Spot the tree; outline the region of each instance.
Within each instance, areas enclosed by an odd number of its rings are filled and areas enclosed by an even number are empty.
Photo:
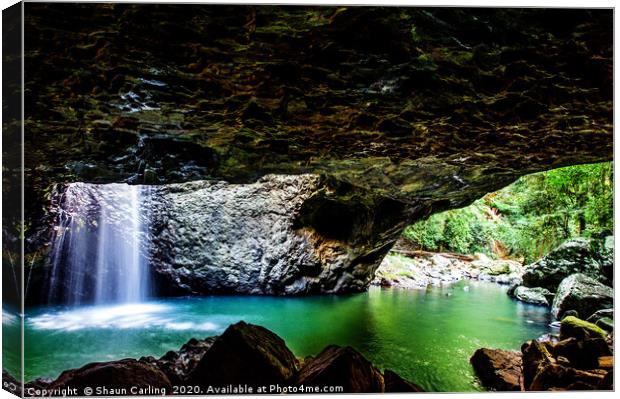
[[[535,260],[566,240],[577,236],[600,237],[613,234],[613,162],[566,167],[523,177],[511,185],[495,193],[491,193],[468,207],[435,215],[406,229],[404,235],[427,250],[447,250],[464,253],[481,252],[497,256],[493,251],[498,244],[508,252],[509,256],[523,258],[528,262]]]

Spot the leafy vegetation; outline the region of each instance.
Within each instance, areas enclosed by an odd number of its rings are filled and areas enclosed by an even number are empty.
[[[522,177],[513,184],[501,190],[487,195],[468,207],[437,214],[406,229],[403,235],[415,242],[423,249],[431,251],[450,251],[462,253],[482,252],[490,256],[520,258],[527,262],[535,260],[567,239],[579,236],[600,237],[613,234],[613,164],[611,162],[567,167]]]

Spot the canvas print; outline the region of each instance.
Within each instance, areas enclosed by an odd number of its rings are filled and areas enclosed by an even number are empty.
[[[3,10],[3,275],[3,389],[22,396],[100,396],[250,394],[614,390],[613,194],[613,9],[167,4],[25,2]]]

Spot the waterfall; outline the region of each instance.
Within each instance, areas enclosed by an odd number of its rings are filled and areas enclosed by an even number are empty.
[[[145,219],[142,211],[146,189],[140,186],[123,184],[111,184],[101,185],[81,183],[68,184],[63,196],[58,213],[58,222],[55,228],[50,259],[49,302],[59,302],[71,305],[119,303],[135,303],[144,300],[149,294],[149,278],[148,266],[144,252]]]

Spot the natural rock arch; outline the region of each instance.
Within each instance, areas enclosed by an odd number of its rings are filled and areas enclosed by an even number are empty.
[[[441,210],[460,207],[515,180],[520,175],[566,165],[612,160],[612,10],[308,7],[91,4],[26,4],[25,113],[25,151],[27,218],[26,253],[39,253],[45,242],[50,222],[44,193],[51,184],[77,181],[95,183],[120,182],[162,185],[207,180],[252,184],[267,174],[311,176],[316,185],[294,215],[291,230],[311,243],[313,257],[323,258],[326,268],[345,258],[343,270],[358,276],[342,289],[319,288],[325,291],[360,290],[405,225]],[[19,188],[19,162],[15,159],[2,187],[10,199]],[[5,236],[17,240],[14,221],[7,215]],[[18,152],[20,143],[5,140],[5,153]],[[7,123],[7,137],[17,138],[17,125]],[[306,273],[318,273],[313,265]]]

